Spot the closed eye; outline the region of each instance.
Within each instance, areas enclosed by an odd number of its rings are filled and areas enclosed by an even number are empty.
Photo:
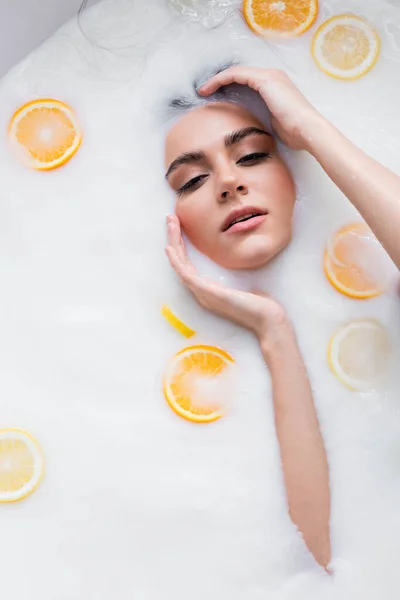
[[[271,154],[270,153],[262,152],[258,152],[256,153],[252,153],[244,156],[239,159],[236,163],[236,164],[244,166],[251,166],[262,162],[269,158],[270,158]]]
[[[200,175],[191,179],[180,188],[177,191],[177,195],[181,195],[188,191],[193,191],[199,188],[203,180],[209,176],[207,175]]]

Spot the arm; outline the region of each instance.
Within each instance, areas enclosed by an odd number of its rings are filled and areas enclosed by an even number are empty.
[[[336,129],[333,125],[321,118],[317,120],[311,132],[306,136],[305,147],[317,160],[330,178],[341,190],[360,213],[390,256],[396,266],[400,269],[400,245],[399,238],[400,216],[400,177],[363,152]]]
[[[330,534],[329,530],[330,510],[330,497],[328,468],[324,444],[320,431],[311,389],[306,370],[290,323],[285,323],[276,336],[261,337],[260,344],[263,355],[271,375],[276,429],[279,443],[290,516],[293,522],[303,534],[306,545],[319,564],[326,567],[330,560]]]
[[[305,367],[292,329],[281,306],[266,294],[244,292],[226,288],[199,275],[187,256],[181,233],[179,221],[176,216],[169,216],[168,222],[169,245],[166,249],[171,265],[187,287],[204,308],[251,331],[257,336],[264,358],[272,377],[276,429],[280,448],[290,514],[293,521],[299,528],[309,549],[319,563],[326,567],[330,559],[329,518],[330,514],[329,483],[328,470],[324,445],[320,432],[312,395]]]

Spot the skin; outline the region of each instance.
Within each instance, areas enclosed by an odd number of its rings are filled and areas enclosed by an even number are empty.
[[[170,130],[166,140],[166,166],[168,170],[168,182],[177,194],[176,213],[183,229],[195,247],[218,264],[231,269],[252,269],[262,267],[287,246],[291,237],[291,226],[295,196],[294,184],[288,170],[276,151],[274,139],[251,113],[241,106],[231,103],[213,103],[188,113]],[[235,232],[231,229],[225,231],[224,222],[234,210],[247,205],[267,216],[255,230],[249,232]]]
[[[167,217],[169,243],[165,251],[174,270],[204,308],[253,332],[271,374],[276,428],[280,450],[290,516],[302,533],[306,544],[318,563],[327,568],[331,555],[329,525],[330,511],[329,475],[325,451],[305,366],[298,347],[295,333],[283,307],[267,295],[228,289],[199,275],[187,257],[181,231],[179,214]],[[270,110],[273,130],[285,144],[294,150],[306,150],[313,156],[364,218],[396,265],[400,268],[400,243],[398,233],[400,218],[400,178],[360,150],[314,109],[283,71],[248,67],[233,67],[214,77],[201,88],[200,93],[206,96],[215,92],[219,87],[233,83],[246,85],[259,92]],[[193,130],[192,144],[198,131]]]

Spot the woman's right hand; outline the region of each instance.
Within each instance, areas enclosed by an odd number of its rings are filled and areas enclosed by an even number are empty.
[[[166,248],[166,252],[172,266],[182,281],[192,293],[201,306],[213,313],[253,332],[261,344],[267,344],[274,341],[283,332],[287,333],[291,328],[284,310],[279,303],[266,294],[245,292],[238,290],[227,288],[199,274],[187,256],[184,242],[182,238],[179,219],[175,216],[169,216],[167,220],[169,244]]]
[[[265,102],[271,114],[271,124],[275,132],[284,143],[291,148],[298,150],[307,149],[307,142],[315,133],[324,119],[294,84],[284,71],[280,70],[241,66],[234,66],[214,76],[199,89],[199,93],[205,97],[217,91],[220,87],[235,83],[246,85],[259,93]]]

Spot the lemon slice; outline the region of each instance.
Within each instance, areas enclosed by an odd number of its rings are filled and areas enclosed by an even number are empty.
[[[285,38],[297,36],[308,30],[314,22],[318,13],[318,4],[317,0],[244,0],[243,5],[243,14],[249,27],[256,33],[264,37],[275,38]]]
[[[375,320],[360,320],[351,322],[341,327],[331,338],[328,350],[328,361],[332,370],[341,382],[353,391],[364,392],[373,391],[387,373],[392,350],[392,344],[387,330]]]
[[[191,338],[197,333],[177,317],[167,305],[164,305],[161,310],[161,313],[168,322],[173,327],[182,335],[186,338]]]
[[[58,100],[50,99],[39,99],[23,105],[12,117],[9,128],[9,135],[13,148],[22,163],[31,168],[39,170],[51,170],[64,164],[77,152],[82,140],[82,134],[74,111],[66,104]]]
[[[378,35],[372,26],[363,18],[350,14],[343,14],[331,18],[326,21],[317,29],[312,42],[312,53],[317,66],[325,73],[336,78],[350,80],[358,78],[368,72],[374,65],[379,57],[380,41]]]
[[[176,354],[168,366],[164,381],[164,394],[169,405],[177,414],[184,418],[194,422],[204,423],[214,421],[222,417],[224,412],[223,407],[226,400],[223,396],[227,393],[226,382],[224,374],[228,366],[234,362],[233,358],[226,352],[220,348],[204,345],[195,345],[186,348]]]
[[[39,445],[35,439],[26,431],[18,429],[9,428],[7,429],[0,429],[0,502],[16,502],[30,495],[38,486],[43,476],[44,470],[44,459]]]

